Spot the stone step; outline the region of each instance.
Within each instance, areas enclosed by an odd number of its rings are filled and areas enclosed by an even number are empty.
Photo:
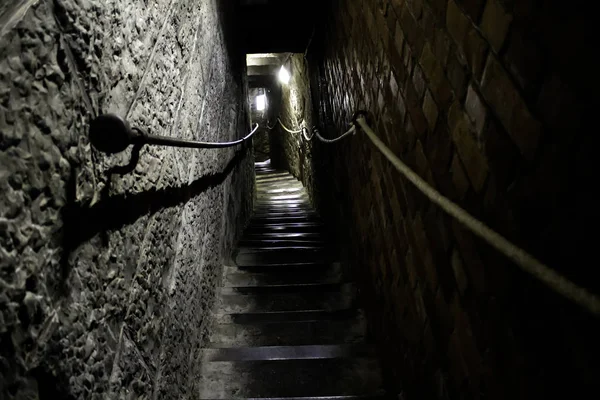
[[[305,190],[301,183],[297,181],[287,180],[289,181],[279,181],[267,182],[263,183],[257,182],[256,187],[257,194],[261,193],[264,194],[269,191],[278,190],[295,190],[295,193],[306,194]]]
[[[319,214],[313,211],[302,210],[294,209],[288,210],[278,210],[271,212],[260,213],[256,213],[251,217],[254,219],[271,218],[273,219],[291,217],[299,217],[320,219]]]
[[[273,294],[278,293],[309,293],[321,291],[322,292],[330,292],[342,290],[342,285],[350,285],[347,283],[310,283],[306,284],[287,284],[263,286],[249,286],[227,287],[220,288],[223,294],[252,294],[269,293]]]
[[[220,294],[218,298],[218,310],[223,313],[228,314],[256,313],[273,312],[298,311],[334,311],[353,308],[356,304],[356,290],[352,285],[342,290],[334,292],[314,293],[281,293],[271,294],[267,293],[259,294],[241,294],[237,293],[229,294]]]
[[[264,232],[260,233],[245,233],[242,240],[289,240],[315,240],[319,239],[324,240],[324,236],[323,233],[317,232]]]
[[[358,395],[336,396],[323,396],[301,397],[272,397],[250,398],[239,398],[239,400],[395,400],[396,398],[387,394],[384,392],[380,392],[370,395]],[[211,399],[199,399],[202,400],[213,400]]]
[[[231,347],[254,346],[289,345],[333,344],[366,342],[367,332],[366,321],[362,312],[357,312],[356,317],[333,320],[313,320],[290,322],[257,322],[240,324],[231,322],[214,323],[209,347]]]
[[[343,275],[341,267],[339,263],[333,263],[320,268],[311,268],[307,269],[303,268],[289,269],[283,268],[273,268],[264,270],[246,270],[235,267],[225,267],[224,272],[224,287],[233,287],[264,286],[298,284],[327,283],[340,283],[343,279]]]
[[[259,198],[255,203],[255,208],[262,210],[279,210],[288,208],[291,209],[297,209],[312,210],[312,206],[308,200],[300,201],[293,200],[265,201],[261,201]]]
[[[326,271],[331,267],[333,263],[291,263],[287,262],[282,264],[254,265],[241,266],[229,265],[229,267],[233,267],[241,271],[251,272],[254,273],[284,274],[300,274],[304,273],[311,274],[317,274],[322,271]]]
[[[313,207],[308,204],[255,204],[254,211],[257,213],[261,213],[284,212],[288,211],[291,212],[295,211],[296,212],[302,211],[303,212],[314,212]]]
[[[280,215],[274,216],[269,214],[262,216],[253,216],[249,223],[250,226],[261,225],[267,224],[266,225],[279,223],[283,224],[292,223],[313,223],[317,224],[320,223],[320,219],[315,215],[306,214],[302,215]]]
[[[339,321],[354,318],[359,314],[359,310],[352,308],[347,309],[331,310],[312,310],[290,311],[276,311],[244,313],[214,314],[214,321],[219,324],[227,324],[231,323],[244,325],[245,324],[290,323],[313,321],[331,321],[335,320]]]
[[[336,359],[345,358],[356,358],[373,357],[375,353],[373,346],[362,344],[315,345],[291,346],[268,346],[246,347],[220,348],[210,348],[202,350],[202,362],[231,361],[273,361],[296,360]]]
[[[263,221],[259,220],[251,220],[246,229],[249,230],[258,229],[271,230],[275,230],[299,228],[316,228],[320,229],[324,227],[324,224],[320,220],[316,220],[300,221],[298,222],[293,220],[289,221],[285,220],[277,222],[270,220]]]
[[[322,223],[308,222],[299,222],[297,223],[266,224],[249,225],[246,229],[246,234],[267,233],[319,233],[324,231],[324,226]]]
[[[322,247],[295,247],[277,248],[255,248],[251,249],[247,248],[239,248],[233,253],[232,258],[235,265],[242,266],[253,266],[275,264],[279,265],[302,264],[312,263],[323,264],[333,260],[334,257],[330,254]]]
[[[263,193],[257,192],[257,198],[259,203],[262,201],[267,202],[290,201],[308,201],[309,197],[305,192],[301,193],[276,194],[276,195],[271,194],[267,193]]]
[[[295,194],[301,193],[299,194],[305,193],[302,186],[294,186],[294,187],[272,188],[265,188],[257,189],[258,194],[271,195]]]
[[[301,184],[297,179],[292,176],[266,176],[264,177],[257,177],[256,180],[257,186],[264,184],[274,184],[285,183],[283,184],[292,183],[297,183]]]
[[[242,239],[238,244],[240,248],[251,248],[255,249],[260,248],[285,248],[289,246],[295,246],[293,247],[301,246],[324,247],[326,243],[321,239],[314,240],[308,239],[300,240],[288,239],[284,238],[280,240],[276,239]]]
[[[372,358],[332,358],[328,359],[296,360],[244,361],[240,362],[230,361],[203,362],[199,397],[205,399],[222,399],[246,397],[270,397],[348,395],[371,395],[380,393],[382,385],[380,368],[377,361]]]

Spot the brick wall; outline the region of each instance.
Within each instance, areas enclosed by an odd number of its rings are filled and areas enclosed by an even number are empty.
[[[249,152],[235,154],[234,150],[176,150],[164,147],[144,147],[134,168],[123,176],[114,168],[129,164],[131,150],[109,158],[90,149],[86,132],[93,115],[114,111],[155,134],[212,141],[233,140],[247,133],[249,126],[243,55],[237,51],[230,27],[235,27],[235,10],[219,1],[164,0],[149,2],[133,0],[55,0],[29,1],[11,0],[0,7],[0,398],[161,398],[194,398],[199,367],[197,357],[208,331],[208,314],[222,263],[252,207],[253,161]]]
[[[594,135],[583,127],[594,54],[589,35],[592,27],[584,8],[554,6],[533,1],[475,0],[402,0],[360,1],[333,1],[326,11],[309,52],[311,79],[319,124],[326,135],[335,136],[344,131],[354,110],[367,109],[375,116],[374,127],[387,145],[433,186],[505,236],[578,283],[600,293],[600,286],[592,278],[597,212],[592,201]],[[547,394],[571,396],[596,385],[599,325],[595,319],[541,285],[451,220],[399,175],[362,134],[336,146],[314,145],[315,170],[311,193],[322,214],[337,228],[343,256],[358,276],[374,336],[380,344],[390,385],[410,398],[522,398]]]

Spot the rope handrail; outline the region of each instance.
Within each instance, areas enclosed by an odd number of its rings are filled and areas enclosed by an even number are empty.
[[[319,131],[315,126],[313,129],[313,136],[316,136],[321,142],[329,144],[335,143],[342,140],[348,136],[352,135],[356,133],[356,127],[353,123],[349,130],[344,133],[338,137],[331,139],[324,138],[324,137],[320,135]]]
[[[455,203],[444,196],[430,185],[404,163],[385,145],[368,124],[365,118],[361,116],[356,121],[374,145],[391,163],[403,175],[419,190],[449,215],[454,218],[479,237],[515,263],[522,269],[558,293],[583,307],[596,316],[600,316],[600,298],[572,282],[505,238],[471,215]]]
[[[403,175],[420,191],[441,209],[513,262],[524,271],[543,283],[559,294],[586,309],[595,316],[600,316],[600,298],[586,289],[576,284],[552,269],[521,248],[517,246],[473,216],[436,190],[396,156],[381,140],[367,122],[362,112],[356,114],[355,121],[375,146],[399,172]],[[308,128],[304,128],[299,131],[294,131],[285,127],[278,117],[279,122],[286,131],[294,134],[302,132],[304,138],[308,141],[312,140],[315,136],[324,143],[335,143],[355,133],[357,126],[353,123],[351,129],[335,139],[326,139],[320,135],[318,129],[314,127],[312,136],[307,135]]]
[[[352,123],[350,129],[340,136],[333,139],[328,139],[323,137],[316,126],[312,128],[312,135],[308,135],[309,129],[303,126],[300,130],[293,130],[284,125],[280,118],[278,116],[277,120],[283,129],[289,133],[294,134],[302,133],[303,136],[306,141],[310,141],[316,136],[321,142],[330,144],[335,143],[339,141],[356,132],[356,126]],[[276,126],[270,127],[267,124],[267,129],[271,130]]]

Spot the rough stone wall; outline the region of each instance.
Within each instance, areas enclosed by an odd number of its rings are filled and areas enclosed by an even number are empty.
[[[304,127],[312,129],[315,124],[311,94],[308,64],[303,54],[295,54],[290,57],[291,78],[289,84],[281,86],[281,96],[279,102],[278,114],[285,126],[294,132]],[[305,186],[310,189],[314,187],[312,183],[312,174],[318,167],[311,164],[319,158],[313,156],[313,142],[305,140],[301,132],[293,134],[286,131],[278,124],[272,132],[273,152],[273,159],[276,167],[285,169],[304,182]]]
[[[554,6],[533,1],[483,0],[422,0],[362,1],[331,1],[310,49],[311,74],[321,129],[331,137],[343,131],[356,109],[366,109],[374,115],[374,126],[385,143],[433,186],[506,237],[584,287],[600,292],[588,260],[595,260],[594,230],[599,216],[592,202],[594,135],[585,129],[586,101],[595,53],[588,37],[593,26],[584,8]],[[374,335],[381,346],[391,385],[411,398],[525,398],[562,395],[572,397],[595,386],[598,373],[598,321],[524,273],[439,210],[395,171],[364,135],[359,135],[333,147],[315,145],[318,168],[311,193],[322,215],[337,227],[343,256],[358,277]]]
[[[255,157],[255,161],[259,162],[264,161],[270,158],[270,149],[268,124],[269,116],[269,109],[262,111],[258,111],[255,106],[256,102],[256,97],[261,94],[265,94],[265,88],[251,88],[249,91],[249,97],[248,101],[250,104],[251,116],[252,124],[259,123],[259,129],[254,136],[253,141],[253,145]]]
[[[197,398],[198,355],[210,322],[208,317],[222,262],[252,209],[253,171],[252,153],[229,150],[178,150],[160,147],[143,147],[136,164],[133,150],[109,158],[90,149],[86,130],[95,114],[115,112],[155,134],[213,141],[232,140],[247,133],[249,125],[243,56],[238,52],[229,29],[235,26],[235,10],[224,1],[161,0],[148,2],[135,0],[12,0],[0,6],[0,398],[111,398]]]

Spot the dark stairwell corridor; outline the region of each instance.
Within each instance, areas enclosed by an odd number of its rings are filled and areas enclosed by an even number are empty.
[[[215,318],[211,339],[203,354],[200,399],[250,398],[384,398],[382,377],[374,346],[366,343],[366,322],[356,300],[356,287],[343,272],[328,239],[323,223],[312,207],[303,186],[289,173],[272,169],[268,163],[257,164],[257,197],[254,213],[225,270],[224,281],[215,308]]]
[[[575,293],[600,294],[595,264],[598,218],[595,196],[597,136],[593,134],[592,82],[596,70],[593,14],[583,5],[504,0],[338,0],[295,2],[276,0],[6,0],[0,4],[0,399],[368,399],[483,399],[580,398],[599,391],[600,326],[597,312],[539,279],[460,223],[409,181],[374,144],[356,117],[361,115],[386,147],[439,193],[575,285]],[[108,113],[126,120],[130,126],[97,124]]]

